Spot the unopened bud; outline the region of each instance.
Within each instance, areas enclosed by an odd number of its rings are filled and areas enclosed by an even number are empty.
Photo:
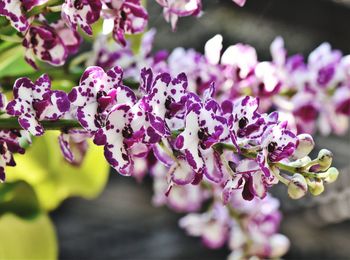
[[[330,166],[332,162],[333,158],[333,153],[330,151],[326,149],[322,149],[319,153],[318,155],[318,159],[320,163],[321,164],[325,166],[328,165]]]
[[[310,157],[308,156],[306,156],[302,158],[289,163],[288,165],[294,167],[302,167],[306,165],[312,161]]]
[[[293,199],[298,199],[302,197],[307,193],[308,187],[307,183],[304,176],[298,173],[294,174],[290,181],[288,185],[288,192],[289,196]]]
[[[315,160],[317,163],[311,167],[310,168],[309,170],[312,172],[320,172],[327,171],[331,165],[332,164],[333,156],[332,152],[326,149],[322,149],[319,153],[317,159]]]
[[[297,141],[297,146],[295,152],[293,153],[293,157],[297,159],[303,158],[304,157],[308,155],[313,149],[315,145],[315,143],[311,135],[307,134],[301,134],[297,136],[298,140]]]
[[[290,246],[290,243],[287,237],[281,234],[275,234],[270,237],[269,242],[271,249],[271,251],[269,255],[269,258],[279,258],[283,256],[288,250]]]
[[[324,190],[324,188],[323,181],[321,180],[313,180],[309,182],[308,181],[309,189],[310,193],[315,196],[317,196],[321,194]]]
[[[337,180],[339,173],[338,169],[334,167],[332,167],[328,169],[326,173],[327,173],[327,177],[323,180],[328,183],[332,183]]]

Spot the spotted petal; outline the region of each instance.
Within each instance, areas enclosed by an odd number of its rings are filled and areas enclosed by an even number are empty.
[[[88,146],[86,139],[90,137],[90,134],[83,130],[73,130],[75,129],[71,130],[67,133],[62,133],[59,137],[59,142],[61,150],[63,155],[66,160],[74,165],[79,165],[82,163],[87,150]]]
[[[40,116],[40,120],[46,119],[49,120],[56,120],[62,117],[70,108],[70,103],[69,101],[66,93],[62,91],[52,91],[52,93],[50,99],[50,104],[48,105]]]
[[[6,18],[10,20],[12,26],[17,30],[21,32],[26,32],[29,26],[29,25],[28,21],[22,10],[22,1],[18,0],[4,0],[0,2],[0,15],[2,15],[6,17]]]
[[[198,116],[199,110],[192,109],[187,115],[185,121],[185,129],[177,138],[175,143],[175,147],[185,152],[186,159],[189,164],[193,169],[194,171],[199,172],[203,169],[204,165],[203,159],[200,152],[199,148],[200,142],[198,135],[200,128],[198,120]]]
[[[36,68],[35,61],[35,57],[54,66],[62,66],[67,58],[68,54],[67,50],[62,40],[56,32],[52,27],[45,25],[41,26],[30,26],[23,41],[23,45],[26,49],[25,57],[27,61],[31,65]]]
[[[179,185],[183,185],[191,183],[194,179],[195,178],[195,174],[191,167],[189,166],[187,162],[183,160],[180,160],[177,162],[170,168],[169,173],[171,176],[173,182]]]
[[[76,1],[70,0],[66,0],[62,7],[62,16],[65,20],[67,24],[75,30],[77,30],[78,24],[88,35],[92,35],[92,31],[91,24],[95,22],[99,19],[100,13],[102,6],[101,2],[97,0],[80,0]]]
[[[128,169],[131,165],[130,155],[127,149],[127,145],[125,144],[124,139],[127,135],[125,131],[132,120],[132,116],[129,111],[130,107],[123,104],[115,106],[109,114],[107,118],[106,125],[104,128],[100,128],[95,135],[94,142],[99,145],[104,145],[105,151],[105,156],[108,162],[120,173],[124,175],[129,175],[132,173]]]
[[[244,159],[238,163],[237,168],[236,167],[237,174],[242,174],[245,179],[245,183],[243,191],[243,197],[245,197],[245,199],[249,198],[248,193],[247,195],[248,192],[254,196],[256,196],[260,198],[264,198],[266,196],[267,192],[267,185],[265,182],[265,176],[261,169],[259,165],[255,160],[249,159]],[[251,196],[249,200],[254,199]]]
[[[104,89],[104,84],[106,81],[106,76],[104,71],[102,68],[95,66],[91,66],[86,69],[83,74],[80,80],[79,86],[73,88],[69,94],[69,98],[71,103],[76,106],[83,106],[92,102],[96,102],[97,92]]]
[[[296,148],[297,138],[292,132],[287,129],[287,122],[283,122],[276,125],[272,125],[266,129],[264,134],[262,138],[261,146],[268,150],[268,159],[272,162],[276,162],[289,157],[293,154]]]
[[[29,113],[24,113],[26,114],[21,114],[18,119],[18,121],[22,128],[30,132],[32,135],[39,136],[43,135],[44,131],[44,129],[41,124],[37,121],[36,116],[35,114]]]

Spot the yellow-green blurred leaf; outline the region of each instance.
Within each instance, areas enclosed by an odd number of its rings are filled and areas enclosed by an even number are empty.
[[[35,72],[35,71],[24,59],[24,47],[20,44],[8,49],[1,53],[0,58],[0,77],[9,76],[24,76]]]
[[[133,53],[137,54],[140,50],[141,44],[143,33],[138,33],[140,34],[125,35],[126,40],[128,40],[131,44],[131,48],[133,52]]]
[[[98,21],[92,24],[93,37],[88,36],[84,33],[82,34],[85,41],[86,40],[92,42],[96,36],[97,37],[101,32],[102,34],[103,24],[104,20],[103,19],[99,19]]]
[[[55,230],[49,218],[46,214],[43,213],[34,219],[30,220],[25,220],[15,215],[11,214],[3,215],[0,219],[0,259],[43,259],[47,260],[52,259],[57,259],[58,251]]]
[[[27,149],[26,154],[15,156],[17,167],[7,167],[6,171],[7,181],[24,180],[33,186],[36,192],[41,205],[45,210],[51,210],[55,208],[66,198],[72,196],[81,196],[85,198],[95,198],[103,189],[108,179],[109,167],[103,155],[103,148],[94,145],[90,143],[88,151],[83,163],[80,167],[73,166],[65,161],[61,153],[57,139],[59,134],[57,131],[47,131],[44,136],[35,139],[33,145]]]
[[[51,83],[51,89],[56,90],[61,90],[67,92],[68,92],[75,86],[76,86],[75,82],[74,82],[70,80],[62,79],[60,80],[53,80]]]
[[[23,218],[32,218],[41,212],[40,206],[34,190],[29,184],[23,181],[19,181],[11,183],[7,182],[0,184],[0,215],[11,212]]]

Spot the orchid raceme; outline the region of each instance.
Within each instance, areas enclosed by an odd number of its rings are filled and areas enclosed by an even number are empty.
[[[290,183],[294,174],[300,174],[310,181],[316,180],[325,181],[329,177],[327,171],[331,166],[332,154],[324,149],[318,158],[312,160],[307,157],[315,144],[310,135],[297,135],[288,129],[287,121],[281,121],[277,112],[259,114],[259,99],[247,96],[233,102],[226,100],[220,103],[215,100],[215,84],[206,90],[202,98],[196,94],[187,90],[188,85],[187,76],[183,73],[174,78],[168,73],[154,74],[151,69],[144,68],[141,72],[140,89],[136,92],[123,84],[123,70],[119,67],[115,67],[106,72],[101,67],[89,67],[83,74],[79,84],[68,95],[61,91],[50,91],[50,80],[47,75],[43,75],[34,83],[26,78],[21,78],[16,81],[14,87],[14,99],[7,104],[6,111],[9,115],[18,117],[19,125],[33,135],[43,135],[44,128],[39,121],[46,120],[56,121],[62,118],[76,119],[84,130],[80,132],[75,131],[71,132],[72,137],[78,134],[82,136],[81,141],[91,136],[97,145],[104,145],[106,159],[116,170],[125,175],[132,175],[135,168],[134,158],[146,158],[151,153],[169,169],[169,189],[175,185],[198,184],[203,180],[224,185],[223,196],[225,204],[229,201],[233,190],[241,190],[244,199],[251,200],[255,197],[264,198],[269,188],[280,181],[286,184]],[[60,141],[63,152],[68,161],[74,161],[68,147],[69,137],[63,135]],[[288,171],[282,174],[279,170]]]
[[[186,74],[182,73],[174,77],[165,72],[156,74],[150,69],[143,68],[140,73],[141,82],[138,90],[134,90],[123,84],[123,70],[119,67],[114,67],[105,72],[102,68],[94,66],[86,69],[81,78],[79,84],[67,94],[61,91],[51,91],[49,77],[45,74],[33,83],[29,78],[21,78],[16,81],[14,87],[14,98],[6,106],[7,116],[18,116],[18,124],[15,118],[4,118],[4,124],[1,137],[2,149],[1,166],[3,180],[5,165],[13,166],[12,152],[24,152],[18,141],[20,127],[34,135],[41,135],[44,131],[44,125],[55,124],[64,132],[59,139],[62,153],[68,161],[77,165],[81,162],[87,148],[85,140],[91,137],[97,145],[103,145],[107,161],[121,174],[136,177],[144,175],[139,165],[151,165],[150,172],[161,186],[157,189],[158,203],[167,203],[181,211],[192,211],[198,209],[205,200],[214,199],[216,207],[226,212],[223,216],[216,216],[214,211],[205,217],[197,217],[203,227],[203,239],[208,246],[214,248],[222,246],[232,234],[230,230],[240,219],[232,220],[228,207],[235,207],[235,201],[239,198],[242,203],[266,198],[268,189],[280,182],[288,186],[288,192],[292,198],[299,198],[306,194],[308,188],[313,195],[319,195],[323,183],[332,182],[337,178],[337,170],[332,167],[332,153],[325,149],[321,150],[318,157],[312,161],[308,156],[315,145],[311,135],[297,135],[288,129],[287,121],[281,121],[278,112],[260,114],[259,109],[259,99],[248,96],[233,101],[227,100],[219,102],[214,98],[216,89],[214,83],[200,96],[188,90],[188,80]],[[260,238],[254,236],[248,240],[259,245],[247,253],[264,257],[283,254],[289,245],[285,238],[271,236],[277,229],[272,232],[262,231]],[[283,243],[285,250],[279,251],[274,243]],[[241,227],[243,233],[257,232]],[[238,254],[240,246],[231,246]],[[6,100],[2,95],[1,103],[5,106]],[[153,158],[157,158],[159,167],[155,165]],[[188,194],[186,199],[180,194]],[[211,237],[216,231],[218,236]]]
[[[222,54],[222,35],[216,35],[206,43],[204,55],[191,49],[187,50],[179,47],[175,49],[169,54],[165,51],[158,51],[152,56],[148,50],[146,55],[135,58],[132,54],[130,47],[122,50],[112,46],[97,44],[92,58],[87,61],[88,66],[98,64],[106,69],[121,63],[127,77],[139,81],[139,73],[134,69],[146,65],[152,67],[157,72],[168,72],[173,76],[186,70],[189,90],[200,95],[214,82],[216,87],[215,99],[222,102],[226,99],[237,101],[248,94],[260,98],[259,112],[270,112],[273,108],[280,112],[280,120],[285,120],[289,122],[288,128],[298,133],[314,133],[318,131],[323,135],[344,135],[349,128],[350,110],[350,88],[349,55],[343,56],[339,50],[333,50],[328,43],[323,43],[310,54],[306,63],[302,55],[298,54],[288,57],[282,38],[278,37],[271,44],[271,51],[272,61],[259,61],[256,50],[251,46],[242,44],[230,45]],[[152,30],[145,34],[141,45],[143,49],[150,50],[155,32]]]
[[[350,56],[333,49],[328,43],[323,43],[304,60],[303,55],[288,56],[282,37],[277,37],[270,46],[271,61],[260,61],[256,50],[250,45],[238,43],[223,50],[223,37],[218,34],[205,43],[203,54],[191,49],[177,48],[170,52],[163,50],[154,52],[152,48],[156,33],[155,28],[146,32],[148,17],[145,0],[0,0],[0,15],[6,17],[0,21],[0,39],[11,43],[0,46],[7,52],[4,59],[24,46],[24,58],[30,71],[7,76],[0,93],[0,182],[6,182],[6,169],[8,173],[7,182],[11,182],[9,167],[20,165],[20,157],[30,145],[51,135],[45,131],[58,130],[54,143],[71,168],[84,166],[93,148],[100,149],[109,165],[120,174],[141,181],[148,175],[153,179],[153,204],[157,206],[165,205],[176,212],[188,214],[180,219],[179,226],[192,236],[199,237],[208,248],[215,249],[227,246],[231,252],[227,259],[253,259],[279,258],[287,252],[290,242],[279,230],[281,216],[279,201],[269,193],[274,185],[283,185],[290,198],[299,199],[308,194],[318,196],[326,189],[325,184],[334,182],[340,173],[333,165],[333,153],[325,148],[314,154],[315,141],[311,135],[317,131],[324,135],[334,133],[342,136],[348,129],[350,113]],[[164,18],[175,31],[179,17],[202,15],[202,0],[155,0],[163,9]],[[236,5],[243,6],[247,0],[232,0]],[[83,53],[79,52],[80,45],[85,49],[91,46],[92,50]],[[58,192],[65,198],[69,192],[64,189]],[[49,64],[42,73],[42,62]],[[139,38],[128,36],[143,33]],[[28,150],[27,155],[35,152]]]
[[[6,17],[14,29],[22,34],[23,38],[22,43],[26,50],[25,58],[30,65],[37,69],[35,58],[55,66],[61,66],[66,62],[68,55],[76,52],[81,42],[81,38],[77,31],[80,27],[86,34],[91,36],[93,33],[92,25],[102,19],[105,33],[112,33],[113,37],[120,45],[125,46],[127,42],[124,35],[136,34],[144,32],[148,22],[148,14],[146,9],[142,5],[141,0],[118,0],[114,1],[106,0],[37,0],[33,1],[15,0],[0,0],[0,15]],[[175,30],[178,17],[193,15],[200,16],[202,7],[201,0],[169,0],[156,0],[164,9],[164,16],[166,21],[170,22],[173,29]],[[61,16],[49,22],[44,17],[57,12],[61,12]],[[242,6],[245,4],[245,0],[233,0],[237,5]]]

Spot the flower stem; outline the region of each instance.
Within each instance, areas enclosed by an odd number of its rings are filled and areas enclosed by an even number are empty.
[[[52,12],[61,12],[62,6],[63,5],[54,5],[56,6],[51,6],[47,7],[48,10]]]
[[[49,121],[45,120],[40,122],[46,131],[47,130],[62,130],[74,128],[81,128],[80,124],[76,121],[75,120],[61,119],[62,120],[53,121]],[[4,118],[0,119],[0,130],[5,130],[22,129],[22,128],[18,122],[18,120],[15,116],[10,118]]]
[[[173,153],[173,151],[168,148],[163,140],[161,140],[159,144],[160,146],[167,155],[175,161],[173,162],[177,162],[175,163],[179,164],[177,159]]]
[[[305,177],[310,178],[324,178],[328,175],[325,173],[315,173],[309,172],[307,171],[307,167],[303,166],[304,167],[295,167],[283,164],[284,163],[274,163],[274,165],[278,167],[280,169],[292,174],[296,173],[300,173],[301,174]],[[308,165],[307,165],[308,167],[310,166]]]
[[[31,17],[42,13],[43,12],[48,8],[46,7],[55,6],[56,6],[63,3],[63,1],[61,0],[49,0],[46,4],[40,5],[33,8],[33,9],[26,13],[27,18],[28,17]]]
[[[286,178],[284,177],[279,173],[277,172],[273,172],[273,173],[281,183],[285,184],[287,187],[290,181]]]
[[[274,163],[274,165],[275,165],[280,169],[286,171],[290,173],[300,173],[300,167],[295,167],[287,165],[286,165],[282,163],[276,162],[278,163]]]

